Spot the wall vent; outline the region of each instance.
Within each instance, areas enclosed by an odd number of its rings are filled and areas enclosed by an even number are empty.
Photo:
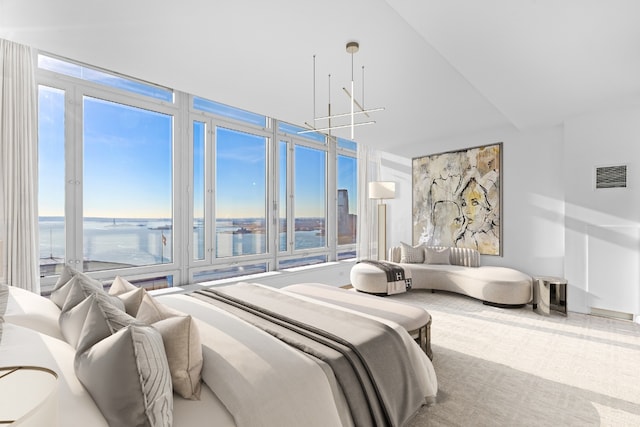
[[[618,166],[596,167],[596,189],[611,188],[627,188],[627,166],[625,165]]]

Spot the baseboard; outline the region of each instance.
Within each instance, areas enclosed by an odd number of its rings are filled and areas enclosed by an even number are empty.
[[[590,307],[590,314],[596,316],[605,317],[623,320],[633,321],[633,314],[604,309],[594,308],[596,307]]]

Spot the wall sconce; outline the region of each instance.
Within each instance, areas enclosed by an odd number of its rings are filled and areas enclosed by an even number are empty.
[[[387,248],[386,241],[386,204],[381,201],[378,205],[377,225],[378,227],[378,260],[387,260],[386,253]],[[379,199],[377,200],[391,199],[395,198],[395,182],[383,181],[377,181],[368,183],[368,189],[369,199]]]

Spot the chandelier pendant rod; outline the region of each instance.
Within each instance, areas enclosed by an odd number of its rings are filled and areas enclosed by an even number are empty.
[[[355,124],[354,117],[355,119],[354,112],[354,102],[355,100],[353,95],[354,87],[354,72],[353,74],[354,66],[354,52],[352,49],[351,54],[351,100],[350,104],[351,132],[351,140],[355,139],[354,138],[354,122]]]
[[[353,141],[354,137],[354,117],[355,119],[354,112],[354,100],[355,102],[353,95],[351,97],[351,109],[350,113],[351,123],[351,138]],[[351,91],[353,94],[353,89],[354,83],[352,79],[351,84]]]
[[[359,49],[359,43],[355,41],[349,41],[346,46],[347,53],[351,54],[351,73],[350,90],[344,87],[343,89],[350,101],[350,107],[348,113],[333,115],[331,105],[331,74],[328,75],[328,93],[327,116],[323,117],[316,117],[316,110],[317,105],[316,94],[316,88],[317,84],[316,73],[316,54],[313,55],[313,112],[314,120],[312,125],[307,122],[304,124],[310,129],[296,133],[300,134],[316,132],[328,131],[328,136],[332,136],[331,131],[335,129],[351,128],[351,139],[354,140],[355,136],[354,128],[358,126],[367,125],[377,123],[374,121],[356,123],[355,118],[356,115],[363,114],[367,117],[370,117],[368,113],[382,111],[386,108],[365,109],[365,74],[365,67],[362,65],[362,81],[361,85],[362,93],[362,106],[354,96],[354,55]],[[350,118],[349,124],[333,126],[331,120],[337,118],[348,117]],[[319,120],[327,120],[327,127],[321,128],[316,128],[316,122]]]
[[[329,74],[328,77],[328,114],[329,120],[328,124],[329,128],[329,136],[331,136],[331,74]]]
[[[316,56],[314,53],[313,58],[313,117],[316,117]]]
[[[353,127],[352,126],[351,124],[344,124],[346,125],[341,125],[323,128],[314,128],[298,132],[296,133],[300,134],[304,134],[314,132],[320,132],[332,130],[337,129],[341,129]],[[352,125],[355,127],[367,125],[371,125],[376,123],[376,121],[369,121],[367,122],[356,123]]]
[[[318,117],[313,120],[317,120],[315,121],[333,119],[350,116],[351,114],[352,113],[343,113],[341,114],[337,114],[330,116]],[[383,107],[379,107],[381,108],[377,108],[359,111],[356,111],[352,114],[356,115],[361,115],[363,114],[369,117],[368,113],[376,112],[380,111],[384,111],[386,109]],[[356,101],[356,106],[358,106],[357,99]]]

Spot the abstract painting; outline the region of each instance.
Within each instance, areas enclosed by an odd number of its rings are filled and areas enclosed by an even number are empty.
[[[466,247],[476,249],[482,254],[495,255],[502,255],[501,234],[501,192],[502,143],[470,148],[458,151],[435,154],[412,159],[413,217],[413,243],[439,246]]]

